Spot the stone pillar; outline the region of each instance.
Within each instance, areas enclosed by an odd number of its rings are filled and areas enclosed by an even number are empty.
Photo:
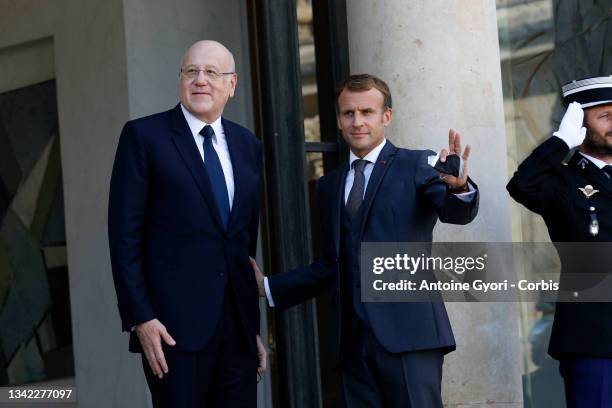
[[[445,233],[449,240],[464,241],[511,241],[509,202],[505,187],[507,181],[506,148],[500,63],[495,2],[483,0],[417,0],[409,2],[392,0],[381,3],[348,0],[347,11],[351,73],[369,72],[379,76],[390,85],[394,104],[394,119],[387,131],[387,138],[401,147],[438,150],[448,145],[448,130],[452,127],[462,133],[464,144],[469,143],[472,147],[469,165],[470,174],[479,187],[481,195],[479,215],[473,223],[464,227],[438,224],[433,240]],[[521,362],[518,326],[518,306],[511,303],[448,303],[448,308],[459,349],[446,357],[444,376],[443,395],[446,406],[522,407]]]

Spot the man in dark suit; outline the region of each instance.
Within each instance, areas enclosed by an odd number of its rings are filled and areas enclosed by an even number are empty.
[[[392,119],[392,103],[389,88],[383,81],[372,75],[352,75],[341,83],[337,92],[337,122],[350,149],[349,164],[322,177],[317,184],[321,217],[323,257],[309,266],[264,278],[254,264],[262,297],[266,295],[271,306],[284,309],[304,301],[328,289],[335,289],[339,332],[338,341],[338,363],[342,373],[345,398],[349,407],[442,407],[441,386],[443,355],[456,347],[444,303],[363,303],[360,298],[360,248],[362,242],[431,242],[433,228],[438,218],[444,222],[467,224],[477,215],[478,193],[467,177],[468,146],[463,153],[463,170],[459,177],[439,174],[427,161],[432,151],[400,149],[385,139],[385,129]],[[449,151],[444,150],[441,154],[443,162],[448,153],[461,155],[460,135],[451,130]]]
[[[519,167],[507,186],[510,195],[521,204],[543,217],[553,242],[580,242],[593,243],[590,247],[586,245],[557,244],[562,264],[561,289],[575,291],[575,296],[597,282],[597,276],[593,280],[593,273],[607,272],[610,264],[610,254],[595,243],[612,241],[612,170],[612,77],[600,77],[574,81],[563,86],[564,101],[568,106],[558,131],[533,151]],[[595,408],[612,407],[612,303],[596,302],[557,302],[548,353],[560,361],[560,373],[564,379],[567,407]]]
[[[224,106],[234,94],[237,78],[232,54],[222,44],[212,41],[200,41],[190,47],[181,60],[179,92],[181,102],[171,110],[127,122],[122,131],[112,173],[109,208],[109,238],[112,267],[123,331],[130,331],[130,351],[142,353],[143,366],[155,407],[256,407],[256,375],[265,368],[265,353],[259,337],[258,290],[249,261],[255,254],[258,226],[262,153],[261,144],[250,131],[222,117]]]

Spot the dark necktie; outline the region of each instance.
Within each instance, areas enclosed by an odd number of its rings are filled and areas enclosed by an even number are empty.
[[[346,208],[350,216],[352,217],[356,214],[360,207],[363,201],[364,192],[365,188],[365,179],[364,170],[366,165],[369,161],[362,159],[358,159],[353,162],[354,176],[353,184],[349,194],[348,199],[346,204]]]
[[[612,165],[607,165],[602,168],[602,169],[604,172],[608,177],[608,178],[612,179]]]
[[[224,228],[227,228],[228,221],[230,212],[228,192],[223,171],[220,160],[212,144],[212,136],[214,135],[214,131],[210,125],[206,125],[199,133],[204,137],[203,148],[205,161],[205,165],[214,195]]]

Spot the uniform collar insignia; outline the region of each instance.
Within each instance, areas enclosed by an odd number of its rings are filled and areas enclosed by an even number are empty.
[[[589,162],[587,158],[581,157],[582,158],[578,161],[578,165],[582,168],[580,169],[584,170],[586,166],[587,166]]]
[[[592,185],[587,185],[584,187],[579,187],[578,189],[588,198],[589,198],[600,191],[595,189],[594,189]]]

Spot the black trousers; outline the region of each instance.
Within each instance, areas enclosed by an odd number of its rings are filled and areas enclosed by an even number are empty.
[[[225,290],[224,310],[212,339],[201,351],[191,353],[176,352],[167,347],[163,348],[169,371],[162,379],[154,376],[147,360],[143,353],[142,360],[145,374],[155,408],[256,408],[257,385],[257,356],[249,352],[233,295],[230,290]]]
[[[442,408],[441,387],[444,353],[440,350],[427,350],[394,354],[387,351],[378,341],[373,333],[364,324],[360,323],[355,336],[351,341],[351,345],[346,347],[341,364],[342,378],[346,403],[348,408]]]
[[[559,371],[564,380],[566,401],[567,408],[612,408],[612,359],[583,357],[577,356],[568,356],[560,359]]]

